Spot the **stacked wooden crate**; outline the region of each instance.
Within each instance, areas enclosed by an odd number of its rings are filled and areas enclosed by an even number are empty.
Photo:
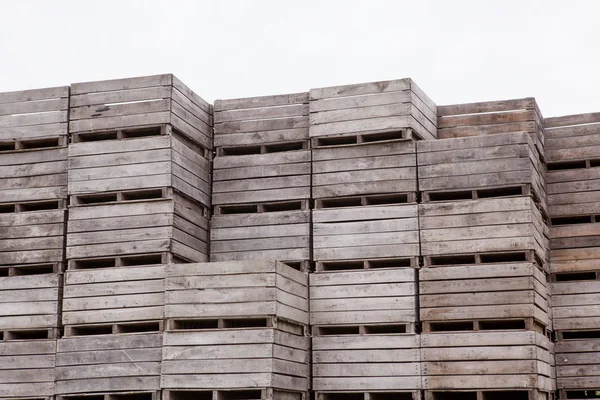
[[[293,94],[228,100],[216,100],[215,105],[215,146],[213,200],[215,212],[211,222],[211,261],[221,261],[275,259],[296,262],[310,261],[310,207],[311,191],[310,184],[311,162],[308,137],[308,93]]]
[[[314,200],[313,223],[314,258],[317,272],[310,276],[311,322],[313,333],[313,387],[319,399],[356,398],[420,398],[420,368],[419,337],[416,333],[417,307],[416,269],[419,264],[418,214],[417,203],[416,147],[414,139],[435,139],[435,106],[410,79],[310,90],[310,131],[313,163],[312,190]]]
[[[167,319],[167,328],[164,338],[161,385],[166,400],[208,399],[290,399],[305,400],[309,386],[309,339],[306,335],[308,320],[308,275],[278,261],[233,261],[192,264],[172,264],[167,266],[165,315]]]
[[[554,389],[552,362],[553,346],[547,336],[551,328],[547,277],[548,229],[545,222],[544,168],[529,134],[521,132],[480,135],[476,125],[467,130],[473,136],[418,143],[417,150],[419,184],[423,201],[419,206],[419,223],[421,250],[425,266],[419,271],[420,315],[423,331],[421,336],[422,382],[426,399],[498,398],[549,399]],[[462,106],[451,106],[460,111]]]
[[[551,221],[550,234],[550,253],[552,280],[552,305],[556,335],[558,340],[556,344],[557,383],[562,398],[585,398],[584,392],[593,393],[600,390],[600,362],[598,358],[598,349],[600,345],[600,279],[600,269],[597,260],[600,255],[600,210],[598,203],[600,188],[600,114],[595,113],[546,119],[548,176],[548,198]]]
[[[67,175],[67,120],[69,87],[0,93],[0,398],[50,398],[54,393],[55,350],[60,316],[60,293],[64,256],[63,244],[66,219]]]
[[[70,203],[67,242],[67,257],[74,268],[96,265],[125,265],[146,264],[150,255],[155,263],[174,260],[191,261],[206,261],[208,257],[208,211],[210,207],[211,180],[210,165],[212,142],[211,106],[191,91],[172,75],[160,75],[140,78],[73,84],[71,90],[69,125],[72,142],[69,148],[69,169],[68,174]]]

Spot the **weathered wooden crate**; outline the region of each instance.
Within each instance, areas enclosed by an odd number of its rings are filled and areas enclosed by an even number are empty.
[[[549,300],[550,296],[545,273],[534,263],[515,262],[513,263],[495,263],[479,265],[464,265],[422,268],[419,272],[419,310],[424,332],[463,330],[529,329],[543,333],[552,328],[549,313]]]
[[[13,268],[29,264],[45,264],[58,273],[61,269],[65,257],[64,247],[66,216],[65,201],[46,201],[21,204],[15,209],[7,209],[5,213],[0,213],[0,265]]]
[[[394,138],[406,138],[413,130],[420,139],[435,139],[437,135],[437,113],[435,104],[410,78],[406,79],[313,89],[310,90],[310,136],[313,140],[313,148],[322,145],[383,140]]]
[[[555,389],[555,383],[552,378],[551,344],[548,338],[538,332],[522,331],[504,331],[506,332],[448,333],[421,333],[421,361],[423,390],[468,390],[472,391],[483,390],[537,390],[548,393]]]
[[[259,210],[255,208],[249,209],[245,207],[224,209],[227,214],[214,215],[211,220],[210,239],[211,261],[279,260],[296,262],[310,260],[311,256],[310,226],[311,216],[307,201],[285,203],[282,211]],[[286,210],[287,205],[291,210]]]
[[[588,330],[600,330],[600,280],[598,280],[600,273],[597,269],[592,271],[566,272],[557,272],[556,266],[552,266],[554,267],[551,286],[552,300],[552,309],[554,321],[554,328],[557,332],[559,339],[563,335],[571,336],[571,331]]]
[[[42,265],[5,268],[0,269],[0,273],[4,276],[0,277],[0,333],[6,340],[15,339],[52,339],[56,337],[59,320],[60,300],[62,281],[62,275],[53,271],[52,266]],[[5,276],[9,274],[15,276]]]
[[[561,398],[570,399],[583,399],[587,397],[581,392],[587,391],[592,393],[600,390],[600,341],[597,333],[591,332],[587,336],[585,331],[568,340],[560,340],[555,344],[556,350],[556,364],[557,386],[561,394]]]
[[[162,356],[163,333],[129,333],[127,334],[117,334],[67,337],[58,340],[56,359],[56,394],[60,395],[131,391],[156,391],[160,389],[160,367]]]
[[[162,367],[161,386],[165,390],[188,389],[218,390],[231,389],[257,390],[265,387],[296,392],[306,392],[309,387],[309,338],[273,328],[259,328],[170,331],[165,333]],[[238,398],[263,398],[261,397],[234,397]]]
[[[351,207],[330,208],[313,210],[313,259],[318,262],[317,269],[345,269],[342,265],[336,267],[334,261],[345,261],[354,260],[358,262],[372,260],[373,268],[377,262],[385,264],[385,260],[389,259],[394,266],[418,266],[417,258],[420,254],[419,245],[418,220],[418,207],[417,203],[409,204],[393,204],[386,205],[370,205]],[[388,199],[391,203],[395,199]]]
[[[95,199],[93,203],[74,205],[69,206],[69,216],[66,253],[70,264],[84,264],[119,265],[146,264],[148,255],[159,260],[152,262],[164,263],[179,259],[188,261],[203,262],[208,260],[208,210],[200,204],[177,192],[164,188],[159,190],[127,192],[129,196],[103,195]]]
[[[216,100],[214,107],[214,144],[220,155],[239,151],[246,152],[256,149],[260,152],[269,152],[285,144],[301,144],[306,142],[309,137],[308,99],[308,92],[290,94],[223,100]]]
[[[540,202],[542,209],[546,210],[545,168],[529,136],[524,132],[491,135],[431,141],[422,141],[417,143],[419,190],[423,192],[423,201],[431,201],[447,199],[475,198],[515,194],[531,194],[536,201]]]
[[[479,136],[502,133],[527,132],[541,155],[544,155],[545,142],[544,127],[544,119],[534,98],[519,99],[438,106],[437,113],[438,138],[442,139],[472,136]]]
[[[389,268],[349,271],[336,271],[318,272],[310,275],[310,323],[319,335],[345,333],[349,334],[370,333],[414,333],[417,316],[417,283],[416,270],[410,266],[406,268]]]
[[[212,106],[197,95],[171,74],[160,75],[113,80],[77,83],[71,85],[69,117],[69,132],[75,142],[104,139],[113,139],[140,136],[147,136],[149,128],[159,128],[167,123],[192,141],[206,149],[212,149]]]
[[[165,265],[153,265],[128,266],[112,268],[72,269],[65,271],[65,281],[62,308],[62,321],[65,328],[64,336],[70,336],[153,331],[159,331],[163,329],[165,297]]]
[[[474,200],[451,201],[424,203],[419,204],[419,219],[421,250],[426,265],[465,264],[510,261],[535,261],[541,266],[546,266],[548,246],[548,229],[541,214],[532,198],[527,196],[504,198],[486,198]]]
[[[214,160],[213,204],[218,205],[217,213],[228,211],[226,206],[261,207],[267,209],[279,206],[283,203],[301,200],[307,200],[311,198],[311,150],[299,148],[294,148],[287,151],[280,151],[269,154],[246,154],[217,156]]]
[[[72,204],[88,204],[104,196],[124,197],[125,198],[135,196],[134,190],[157,190],[163,188],[171,188],[210,208],[211,202],[211,166],[208,154],[183,136],[175,132],[170,134],[130,139],[72,143],[69,148],[68,191]]]
[[[333,394],[323,395],[323,399],[339,399],[333,393],[343,394],[351,396],[361,392],[396,392],[383,398],[406,399],[413,400],[413,393],[421,388],[420,348],[419,335],[411,334],[390,334],[339,335],[316,336],[312,339],[313,381],[313,390],[322,393],[330,392]],[[379,398],[375,394],[374,399]]]
[[[275,261],[241,261],[239,262],[219,262],[192,264],[171,264],[167,266],[166,291],[166,308],[165,313],[170,329],[175,329],[180,326],[199,324],[205,326],[221,327],[234,326],[247,323],[268,326],[276,325],[279,319],[298,325],[299,331],[303,332],[303,326],[308,325],[308,275],[283,263]]]
[[[366,196],[366,202],[378,200],[375,195],[391,195],[406,194],[411,195],[417,191],[416,150],[416,143],[411,140],[396,140],[379,143],[368,143],[349,145],[319,147],[312,150],[312,193],[318,204],[332,202],[339,197],[338,203],[344,200],[348,202],[360,202],[362,196]]]
[[[51,399],[55,392],[55,364],[56,340],[24,340],[4,341],[0,340],[0,398],[19,399],[32,399],[47,400]]]

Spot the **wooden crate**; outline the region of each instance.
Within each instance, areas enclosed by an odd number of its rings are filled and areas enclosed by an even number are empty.
[[[0,213],[0,265],[17,267],[21,265],[34,264],[46,264],[52,267],[57,273],[61,268],[65,257],[64,246],[66,216],[65,201],[46,201],[19,204],[17,208],[6,210],[14,212]]]
[[[212,216],[210,235],[211,261],[240,261],[263,260],[302,261],[311,260],[310,224],[312,211],[308,209],[308,202],[296,202],[292,205],[295,209],[288,211],[258,212],[254,209],[249,210],[245,208],[226,210],[230,214]]]
[[[57,344],[56,365],[56,394],[60,395],[127,391],[156,391],[160,389],[160,367],[162,355],[163,333],[130,333],[126,334],[79,336],[59,339]]]
[[[561,393],[561,398],[577,399],[584,398],[581,393],[576,392],[589,391],[593,392],[600,390],[600,351],[600,341],[597,335],[591,335],[587,337],[580,335],[580,339],[560,340],[555,344],[556,348],[556,362],[557,384],[558,388]]]
[[[365,143],[357,145],[330,146],[314,148],[312,152],[312,186],[313,196],[318,202],[322,199],[330,199],[342,197],[405,193],[412,193],[417,192],[416,156],[416,144],[411,140],[398,140],[381,143]]]
[[[207,149],[212,149],[212,107],[171,74],[71,84],[71,91],[69,117],[69,130],[74,142],[94,140],[100,137],[109,138],[116,138],[136,136],[140,133],[135,131],[168,124],[192,141]]]
[[[166,390],[185,389],[201,389],[205,390],[274,388],[288,391],[305,392],[309,389],[309,337],[297,335],[272,328],[241,329],[191,330],[165,332],[161,381],[161,387]]]
[[[232,205],[257,205],[268,208],[273,203],[301,200],[307,200],[311,198],[311,150],[301,148],[288,151],[280,151],[269,154],[250,154],[217,156],[214,160],[213,204],[221,206]]]
[[[274,317],[299,325],[301,331],[303,326],[308,324],[308,275],[280,262],[274,261],[244,261],[242,262],[218,262],[194,264],[171,264],[167,266],[166,295],[166,307],[165,314],[171,329],[197,319],[199,323],[212,324],[218,327],[244,323],[244,319],[262,319],[263,324],[271,325],[265,320]]]
[[[527,132],[519,132],[492,135],[417,142],[419,190],[423,192],[424,202],[449,197],[453,199],[487,197],[496,192],[509,194],[510,190],[521,194],[525,188],[525,193],[530,193],[541,205],[542,210],[546,210],[545,168]]]
[[[424,203],[419,204],[419,223],[422,254],[425,258],[425,266],[434,265],[496,262],[499,261],[535,261],[542,266],[546,264],[548,244],[548,229],[533,199],[528,196]]]
[[[19,399],[40,399],[50,400],[55,392],[55,364],[56,340],[24,340],[0,341],[0,398]]]
[[[318,270],[322,268],[324,263],[332,261],[357,260],[396,259],[413,259],[408,265],[416,265],[415,258],[419,256],[418,211],[417,203],[411,204],[398,204],[335,208],[313,210],[313,242],[314,260],[319,263]]]
[[[113,259],[112,265],[118,264],[121,257],[127,257],[125,264],[136,263],[130,256],[140,256],[143,263],[147,254],[159,255],[166,252],[176,259],[199,262],[208,261],[208,210],[198,203],[179,193],[164,188],[157,191],[137,191],[127,192],[131,197],[120,198],[114,195],[100,197],[98,203],[74,205],[69,206],[69,216],[66,253],[70,264],[86,261],[94,262],[94,258]],[[167,262],[171,259],[161,259],[157,262]]]
[[[67,270],[65,274],[65,282],[62,306],[62,321],[65,328],[65,336],[72,336],[105,333],[103,334],[162,330],[163,326],[165,298],[165,265],[149,265]]]
[[[25,339],[29,338],[50,339],[56,338],[56,331],[60,318],[60,300],[62,281],[62,275],[53,271],[51,266],[41,265],[38,269],[35,265],[21,268],[1,269],[2,275],[13,272],[17,276],[0,276],[0,333],[6,339]]]
[[[552,309],[554,321],[554,328],[560,337],[564,331],[573,331],[595,329],[600,330],[600,280],[597,279],[599,272],[597,271],[569,273],[555,273],[553,276],[553,283],[551,284],[552,302]]]
[[[495,263],[479,265],[464,265],[423,268],[419,271],[419,293],[420,317],[424,332],[449,330],[530,329],[543,333],[552,328],[549,313],[549,292],[545,274],[535,263],[512,262],[514,263]]]
[[[416,311],[417,297],[416,269],[409,267],[407,268],[389,268],[349,271],[336,271],[318,272],[310,275],[310,323],[319,334],[334,333],[343,331],[351,334],[378,332],[388,330],[392,333],[414,333],[414,325],[417,319]]]
[[[310,136],[313,140],[313,147],[323,144],[331,143],[331,139],[337,137],[334,141],[339,142],[339,137],[353,138],[355,143],[363,141],[387,139],[391,133],[396,133],[402,137],[405,128],[410,128],[422,139],[433,139],[437,137],[436,105],[410,78],[406,79],[313,89],[310,90]]]
[[[442,106],[437,106],[437,114],[438,138],[442,139],[472,136],[479,136],[502,133],[527,132],[539,153],[543,156],[545,151],[544,119],[534,98],[517,99]]]
[[[136,190],[154,190],[167,187],[175,190],[210,208],[211,202],[211,164],[207,153],[177,132],[171,132],[171,134],[118,140],[107,140],[73,143],[69,147],[68,191],[72,204],[87,204],[108,193],[127,197],[129,192]]]
[[[535,389],[545,392],[552,392],[555,388],[552,376],[551,355],[550,350],[551,344],[548,338],[537,332],[498,331],[494,332],[460,333],[458,332],[421,334],[421,361],[423,389],[432,390],[530,390]]]
[[[315,336],[312,340],[313,378],[313,390],[320,392],[368,392],[372,391],[399,392],[393,398],[404,399],[402,398],[414,399],[406,395],[421,388],[421,376],[419,340],[419,335],[411,334],[367,334],[363,335],[325,336]],[[333,396],[323,396],[324,400]]]
[[[305,141],[309,138],[308,97],[308,92],[289,94],[225,100],[216,100],[214,107],[214,145],[222,151],[229,152],[249,147],[262,147],[287,143],[300,143]]]

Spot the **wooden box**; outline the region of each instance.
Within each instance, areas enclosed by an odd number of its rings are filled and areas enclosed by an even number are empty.
[[[421,375],[419,335],[411,334],[389,334],[338,335],[316,336],[312,338],[313,382],[313,390],[320,393],[334,392],[340,396],[346,395],[350,392],[356,396],[356,392],[395,392],[383,398],[413,399],[412,394],[421,388]],[[325,399],[332,397],[325,395]],[[375,394],[374,399],[379,398]]]
[[[311,249],[310,232],[311,212],[308,208],[308,202],[293,203],[291,210],[259,212],[255,209],[227,209],[228,214],[212,216],[210,235],[211,261],[239,261],[262,260],[275,260],[299,262],[311,259]]]
[[[16,340],[12,341],[0,341],[0,398],[19,399],[42,399],[47,400],[51,399],[55,392],[55,366],[56,340]]]
[[[171,331],[165,333],[162,367],[161,386],[164,390],[189,389],[215,390],[234,389],[255,390],[265,388],[273,388],[295,392],[306,392],[309,387],[309,338],[272,328],[255,328]],[[257,397],[234,397],[244,399]],[[297,398],[292,394],[289,398]]]
[[[344,332],[348,334],[375,333],[387,330],[391,333],[414,333],[415,323],[417,319],[416,311],[417,303],[417,290],[416,271],[413,267],[406,268],[389,268],[349,271],[332,271],[314,273],[310,275],[310,323],[320,336],[329,333]]]
[[[303,331],[302,327],[308,324],[308,277],[306,272],[302,272],[280,262],[274,261],[244,261],[242,262],[217,262],[194,264],[171,264],[167,266],[166,295],[166,308],[165,313],[170,329],[174,329],[179,326],[196,320],[207,326],[211,324],[219,327],[245,323],[244,318],[270,326],[276,325],[276,320],[280,319],[298,325],[299,330]]]
[[[330,208],[313,210],[313,242],[314,260],[318,262],[317,269],[327,269],[331,261],[357,260],[356,261],[371,260],[375,262],[391,259],[396,261],[390,261],[397,266],[417,266],[419,253],[418,214],[418,208],[417,203],[409,204],[372,205],[352,207]]]
[[[552,392],[555,387],[552,377],[551,346],[550,340],[538,332],[517,331],[493,332],[459,333],[458,332],[421,334],[422,385],[425,390],[527,390],[535,389],[545,392]]]
[[[414,131],[419,138],[428,140],[437,138],[436,105],[420,89],[412,80],[406,79],[313,89],[310,90],[310,136],[313,140],[313,147],[336,143],[356,143],[393,138],[407,138],[408,131]]]
[[[541,214],[532,198],[527,196],[504,198],[489,198],[469,200],[423,203],[419,204],[419,219],[421,250],[426,266],[435,265],[496,262],[501,261],[536,261],[541,267],[546,265],[548,242],[548,229]]]
[[[377,195],[383,195],[412,194],[417,191],[416,156],[416,144],[411,140],[396,140],[392,141],[334,146],[319,147],[312,150],[312,184],[313,198],[317,199],[317,203],[336,198],[356,196],[355,201],[362,200],[357,196],[366,196],[365,202],[377,201]]]
[[[502,133],[508,133],[527,132],[539,153],[543,155],[545,146],[544,119],[534,98],[517,99],[442,106],[437,106],[437,114],[438,138],[442,139],[472,136],[479,136]]]
[[[545,273],[534,263],[515,262],[511,263],[494,263],[479,265],[463,265],[423,268],[419,270],[419,293],[420,317],[424,332],[440,331],[448,329],[473,330],[491,330],[507,328],[536,330],[542,334],[552,327],[549,314],[549,290],[547,286]]]
[[[452,198],[450,199],[489,197],[494,192],[505,192],[506,196],[512,191],[516,194],[531,194],[541,205],[542,209],[546,210],[545,169],[529,136],[524,132],[519,132],[482,136],[417,142],[419,190],[423,192],[423,201],[433,201],[437,199]]]
[[[262,149],[263,153],[276,148],[280,144],[302,143],[306,142],[309,136],[308,100],[308,92],[289,94],[225,100],[216,100],[214,107],[214,130],[215,134],[214,143],[221,155],[238,151],[252,151],[247,147]]]
[[[168,189],[150,192],[130,192],[131,197],[120,198],[114,197],[101,197],[97,203],[74,205],[70,206],[67,239],[67,257],[71,264],[85,262],[118,265],[125,256],[124,264],[146,263],[148,254],[158,258],[158,263],[164,263],[179,259],[189,261],[202,262],[208,260],[208,209],[181,194]],[[131,258],[141,257],[139,262]]]
[[[159,128],[167,124],[193,142],[206,149],[212,149],[212,107],[171,74],[71,84],[71,91],[69,117],[69,132],[75,142],[103,139],[113,139],[148,135],[149,128]]]
[[[557,331],[559,339],[563,334],[570,335],[570,331],[589,330],[596,330],[600,331],[600,280],[597,278],[600,273],[597,269],[594,271],[566,273],[557,273],[555,269],[551,286],[552,300],[552,306],[554,330]]]
[[[103,335],[77,336],[59,339],[57,344],[56,365],[56,394],[60,395],[128,391],[156,391],[160,389],[160,367],[162,356],[163,333],[129,333]]]
[[[65,330],[65,336],[73,336],[89,334],[97,334],[124,333],[140,331],[161,331],[163,327],[165,296],[165,265],[141,265],[106,268],[98,268],[69,270],[65,272],[65,282],[62,306],[62,319]]]
[[[586,397],[580,392],[587,391],[592,393],[600,389],[600,341],[597,335],[591,335],[587,336],[581,335],[579,339],[560,340],[555,344],[556,350],[556,364],[557,386],[561,394],[561,398],[576,399],[582,399]]]

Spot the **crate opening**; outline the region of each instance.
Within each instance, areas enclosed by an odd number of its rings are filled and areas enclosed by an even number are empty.
[[[499,197],[518,196],[523,194],[523,188],[520,186],[516,186],[512,187],[508,187],[489,189],[482,189],[477,191],[478,198],[492,198]]]
[[[566,399],[600,399],[600,390],[591,389],[589,390],[574,390],[576,391],[569,390],[565,391],[566,395]]]
[[[327,199],[320,200],[320,208],[328,208],[349,207],[356,207],[362,205],[362,199],[359,197],[351,197],[347,198]]]
[[[76,196],[77,204],[91,204],[111,202],[117,202],[117,193],[107,193],[105,194],[96,194],[88,195]]]
[[[551,218],[551,224],[554,226],[564,225],[581,224],[593,223],[593,217],[589,215],[587,216],[579,216],[559,217]]]
[[[12,213],[16,211],[16,207],[15,204],[0,204],[0,214],[8,213]]]
[[[400,130],[396,131],[386,132],[372,134],[362,135],[361,137],[363,143],[375,142],[391,140],[395,140],[407,138],[406,137],[405,131]]]
[[[323,400],[364,400],[364,394],[362,393],[323,393],[322,396],[323,396]]]
[[[527,253],[523,252],[518,252],[512,253],[498,253],[484,254],[480,255],[480,259],[481,263],[497,263],[518,262],[522,262],[527,261]]]
[[[433,392],[433,400],[477,400],[477,392]]]
[[[359,335],[360,331],[359,326],[322,326],[318,328],[319,336],[327,336],[348,335]]]
[[[370,399],[373,400],[413,400],[413,398],[412,393],[408,392],[384,392],[382,393],[379,392],[375,393],[370,393]]]
[[[9,331],[6,335],[5,340],[40,340],[49,338],[49,330],[24,330],[22,331]]]
[[[97,259],[77,260],[73,261],[70,266],[70,269],[84,269],[107,268],[116,267],[116,258],[108,258],[106,259]]]
[[[482,392],[482,396],[483,400],[504,400],[508,399],[513,400],[529,400],[528,391],[520,391],[516,390],[514,391],[486,391]]]
[[[86,142],[99,141],[112,140],[116,140],[118,137],[117,131],[111,131],[107,132],[102,132],[82,133],[76,134],[76,138],[78,142]]]
[[[321,262],[321,271],[332,271],[349,270],[364,269],[364,261],[348,261],[344,262]]]
[[[410,267],[411,267],[411,258],[403,258],[401,259],[395,259],[373,260],[369,260],[368,263],[369,269],[386,268]]]
[[[172,391],[168,394],[170,395],[169,399],[172,400],[212,400],[213,398],[212,391]]]
[[[600,166],[600,159],[594,159],[589,161],[590,165],[590,167],[596,167]]]
[[[272,153],[283,152],[303,150],[305,147],[305,142],[291,142],[287,143],[281,143],[266,145],[265,148],[265,153]]]
[[[240,214],[257,213],[258,209],[257,205],[236,205],[234,206],[219,206],[215,213],[216,214],[221,214],[225,215],[232,214]]]
[[[0,277],[8,277],[9,275],[9,268],[7,267],[3,268],[0,268]]]
[[[155,136],[161,136],[161,127],[153,127],[149,128],[130,130],[122,130],[122,138],[135,138]]]
[[[302,210],[302,201],[295,201],[291,202],[285,202],[265,204],[263,206],[263,212],[272,212],[289,211]]]
[[[25,212],[35,211],[52,210],[61,209],[61,202],[57,200],[55,201],[45,201],[37,202],[23,203],[19,204],[20,211]]]
[[[235,329],[236,328],[246,328],[265,327],[269,327],[269,322],[267,318],[244,318],[242,319],[227,319],[223,320],[223,328],[229,329],[231,328]]]
[[[262,399],[262,390],[235,390],[233,391],[223,391],[219,392],[221,400],[254,400],[254,399],[258,400]]]
[[[104,395],[76,395],[72,396],[62,396],[63,399],[68,400],[104,400]]]
[[[357,144],[358,140],[357,136],[337,136],[333,137],[317,138],[317,146],[329,146],[344,145]]]
[[[163,198],[163,189],[153,189],[151,190],[147,190],[127,192],[123,192],[121,195],[123,201],[144,200],[153,199],[159,199]]]
[[[555,278],[556,282],[580,281],[592,280],[596,280],[596,272],[580,272],[578,273],[559,273],[555,274]]]
[[[364,327],[366,334],[400,334],[407,333],[407,328],[406,324],[387,324],[383,325],[368,325]]]
[[[430,261],[431,265],[452,265],[471,264],[475,264],[475,255],[458,255],[456,256],[442,256],[430,257]]]
[[[370,196],[366,198],[366,205],[375,205],[398,204],[404,204],[409,202],[408,198],[408,194],[400,194],[380,196]]]
[[[217,319],[200,319],[198,320],[173,320],[171,329],[176,330],[190,330],[213,329],[217,329],[219,326]]]
[[[36,140],[26,141],[21,141],[21,149],[34,149],[47,148],[56,147],[60,146],[60,138],[51,138],[47,139]]]
[[[161,330],[159,322],[148,322],[146,323],[119,324],[117,326],[117,333],[132,333],[153,332],[157,332]]]
[[[586,168],[586,161],[582,160],[580,161],[571,161],[561,162],[547,163],[547,170],[549,171],[558,170],[579,169]]]
[[[562,333],[562,337],[564,340],[587,339],[596,339],[600,338],[600,330],[592,330],[584,331],[586,330],[582,331],[563,331]]]
[[[522,330],[526,329],[526,325],[525,320],[486,320],[482,321],[479,321],[479,330]]]
[[[233,156],[252,155],[261,154],[262,152],[261,146],[242,146],[238,147],[225,147],[221,149],[221,156]]]
[[[473,331],[473,321],[460,321],[458,322],[433,322],[429,324],[431,332],[442,332],[463,331]]]
[[[95,325],[91,326],[75,326],[71,327],[71,336],[84,336],[101,335],[112,334],[112,325]]]
[[[0,152],[5,151],[15,151],[16,149],[16,142],[0,142]]]
[[[147,265],[162,264],[162,253],[157,253],[159,254],[154,254],[134,256],[121,257],[121,266],[136,266]]]
[[[152,400],[153,398],[153,393],[148,392],[146,393],[133,393],[113,394],[109,395],[108,400]]]
[[[54,273],[54,264],[41,264],[39,265],[13,267],[13,275],[18,276],[31,275],[35,275],[50,274]]]
[[[471,191],[454,191],[450,192],[429,192],[429,201],[443,201],[464,200],[469,200],[473,198],[473,195]]]

